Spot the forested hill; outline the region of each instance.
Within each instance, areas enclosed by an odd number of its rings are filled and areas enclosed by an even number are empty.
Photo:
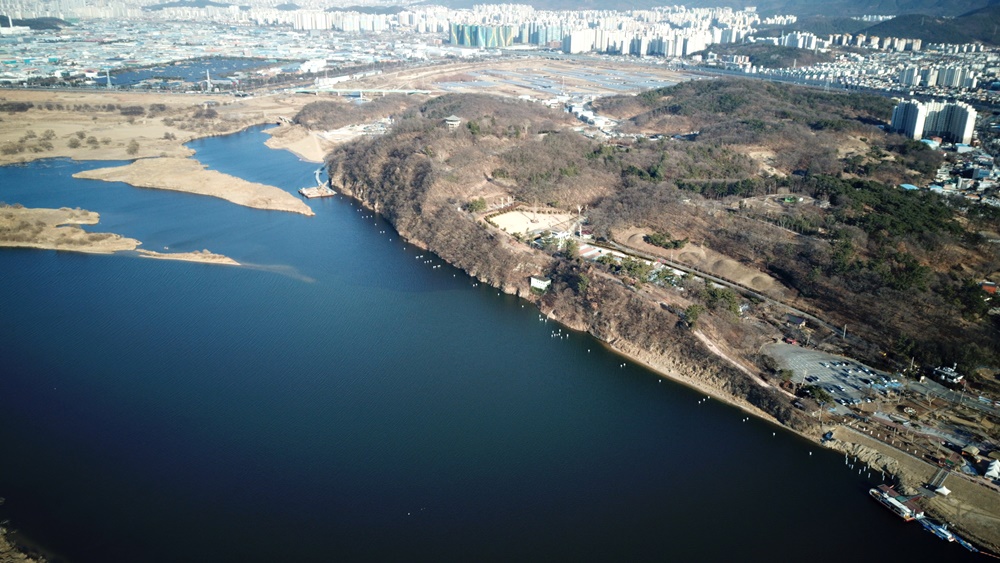
[[[975,282],[1000,275],[1000,260],[986,241],[1000,230],[1000,215],[992,208],[896,188],[901,181],[927,182],[942,161],[941,153],[878,128],[891,114],[891,102],[881,97],[826,92],[761,81],[715,80],[690,82],[633,96],[606,98],[593,105],[596,112],[622,120],[622,130],[647,134],[637,141],[602,142],[579,135],[567,114],[524,102],[480,96],[448,95],[419,104],[402,98],[403,109],[384,101],[398,118],[390,134],[340,146],[327,158],[330,175],[339,186],[380,209],[404,235],[414,237],[450,261],[502,287],[522,287],[529,272],[548,274],[564,289],[561,315],[585,329],[600,332],[587,312],[588,292],[580,289],[578,274],[634,277],[636,272],[608,265],[567,263],[556,253],[541,261],[518,237],[492,229],[461,208],[479,210],[488,202],[513,200],[575,213],[585,205],[595,236],[613,240],[627,232],[668,233],[693,240],[734,262],[775,279],[798,304],[841,326],[846,323],[875,346],[868,352],[881,363],[915,357],[929,365],[957,363],[969,367],[1000,364],[999,316],[987,315],[988,305]],[[775,193],[790,194],[812,203],[764,212]],[[686,298],[703,300],[710,317],[720,302],[714,294],[690,288]],[[300,122],[325,122],[315,107],[306,109]],[[453,114],[463,119],[461,128],[449,131],[442,119]],[[749,326],[731,324],[719,309],[720,321],[733,331],[751,330]]]
[[[744,55],[749,57],[751,63],[756,66],[766,68],[785,68],[809,66],[821,63],[834,61],[834,57],[828,53],[812,50],[781,46],[764,43],[734,44],[714,44],[708,47],[702,54],[711,52],[717,55]]]

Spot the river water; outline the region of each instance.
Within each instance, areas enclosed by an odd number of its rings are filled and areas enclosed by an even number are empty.
[[[970,554],[894,517],[865,494],[881,477],[845,467],[844,458],[729,407],[626,362],[581,333],[559,338],[531,306],[479,284],[397,237],[390,226],[342,198],[309,201],[316,217],[248,209],[210,198],[70,178],[74,171],[108,164],[52,160],[0,169],[0,200],[32,207],[81,207],[101,213],[101,224],[87,229],[139,238],[151,250],[189,251],[207,248],[252,266],[238,267],[15,249],[0,250],[0,444],[0,496],[7,497],[0,512],[25,537],[67,561],[594,560],[905,560],[960,559]],[[191,143],[199,160],[211,168],[292,191],[312,183],[314,165],[263,146],[264,132],[256,130]]]

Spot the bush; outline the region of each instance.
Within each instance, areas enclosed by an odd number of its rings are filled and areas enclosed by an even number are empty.
[[[78,148],[81,146],[81,142],[79,138],[75,137],[71,138],[70,138],[67,144],[68,148],[74,149]]]
[[[128,155],[132,156],[136,155],[139,151],[140,146],[138,142],[134,139],[129,142],[126,151]]]
[[[466,208],[469,212],[476,213],[482,212],[486,210],[487,204],[484,198],[481,197],[470,201],[467,203]]]

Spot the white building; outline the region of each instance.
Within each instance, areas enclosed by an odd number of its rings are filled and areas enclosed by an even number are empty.
[[[975,109],[963,102],[946,103],[942,102],[923,103],[915,100],[903,100],[893,110],[891,129],[915,140],[930,136],[940,136],[956,143],[970,144],[977,114]]]

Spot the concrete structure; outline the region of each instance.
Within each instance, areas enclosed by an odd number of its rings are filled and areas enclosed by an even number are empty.
[[[535,290],[541,291],[545,291],[549,288],[552,283],[550,279],[546,278],[537,278],[533,276],[530,279],[530,287]]]

